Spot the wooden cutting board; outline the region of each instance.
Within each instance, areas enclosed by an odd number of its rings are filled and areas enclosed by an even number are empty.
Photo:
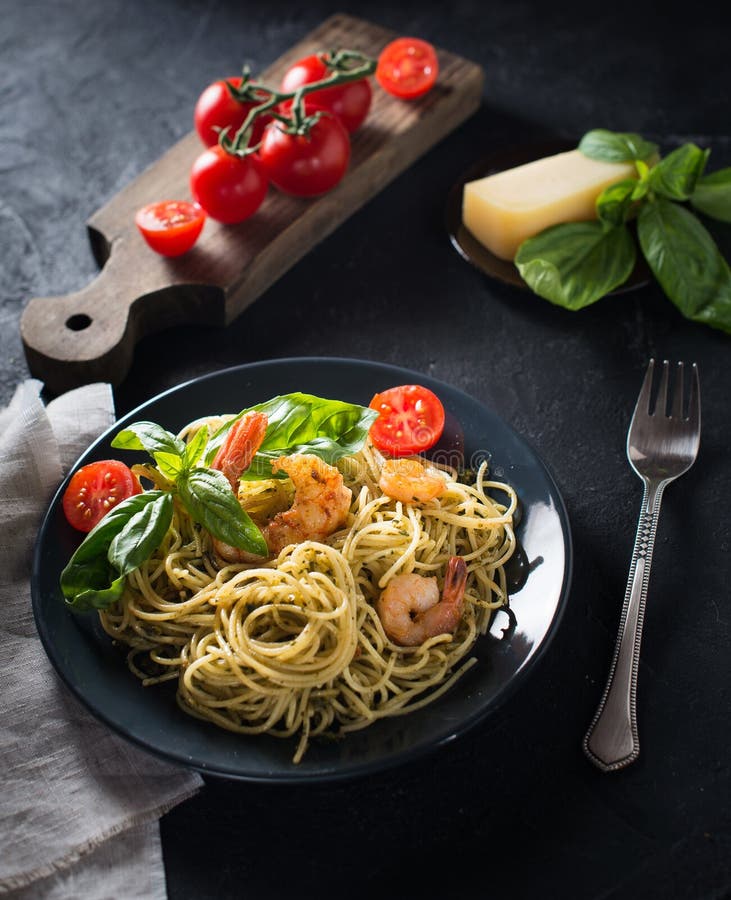
[[[92,216],[86,225],[101,272],[88,286],[73,294],[30,299],[21,320],[21,334],[30,371],[55,394],[93,380],[119,384],[129,370],[137,341],[145,335],[182,324],[228,325],[299,259],[407,167],[475,111],[481,99],[483,73],[480,66],[438,48],[440,71],[436,88],[417,101],[403,101],[388,95],[374,83],[373,103],[365,124],[353,135],[351,163],[347,175],[335,189],[316,200],[290,197],[272,188],[255,216],[237,226],[223,225],[209,219],[195,248],[174,260],[157,255],[147,247],[133,223],[135,211],[147,203],[164,199],[190,199],[188,176],[192,162],[204,148],[193,130]],[[262,73],[259,79],[277,86],[287,68],[299,58],[321,50],[348,47],[375,57],[396,34],[368,22],[339,13],[327,20]]]

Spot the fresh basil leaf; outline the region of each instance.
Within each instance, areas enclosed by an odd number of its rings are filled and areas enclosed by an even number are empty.
[[[596,211],[600,220],[614,226],[621,226],[626,220],[635,196],[635,191],[639,183],[637,179],[628,179],[607,187],[599,196],[596,201]]]
[[[181,473],[186,468],[184,458],[177,454],[161,451],[153,453],[153,458],[161,473],[170,481],[175,482]]]
[[[573,310],[578,310],[597,301],[625,281],[632,271],[636,258],[635,243],[626,227],[607,228],[600,222],[579,222],[553,226],[521,244],[515,258],[515,263],[521,275],[534,292],[555,304]]]
[[[731,223],[731,168],[725,168],[700,177],[690,198],[691,204],[702,213],[710,217],[724,222]]]
[[[659,197],[641,209],[638,219],[638,236],[645,258],[666,295],[686,317],[722,330],[731,334],[731,276],[728,265],[708,232],[698,219],[684,207]]]
[[[260,531],[240,505],[224,475],[218,471],[205,468],[196,468],[182,473],[177,484],[180,499],[191,517],[210,532],[216,538],[232,546],[260,556],[267,556],[269,551],[263,536]]]
[[[666,156],[651,169],[649,177],[649,186],[651,190],[660,195],[669,199],[683,201],[688,199],[693,193],[697,181],[705,167],[710,151],[702,149],[691,143],[687,143],[673,151]]]
[[[378,414],[369,408],[337,400],[332,400],[297,392],[279,396],[250,408],[267,414],[268,424],[263,442],[248,471],[248,478],[272,478],[271,471],[258,457],[272,459],[295,453],[311,453],[331,464],[343,456],[351,455],[361,449]],[[211,438],[206,455],[206,461],[209,465],[235,419],[222,426]],[[251,410],[246,409],[235,418],[240,418]]]
[[[647,179],[640,179],[636,184],[631,196],[631,201],[634,202],[641,200],[648,194],[649,186]]]
[[[621,133],[613,132],[603,129],[595,129],[585,134],[579,144],[578,149],[586,156],[597,160],[609,162],[627,162],[647,159],[658,151],[658,146],[634,133]]]
[[[185,446],[184,457],[184,462],[185,468],[192,468],[197,464],[201,457],[208,441],[208,429],[205,425],[200,427],[190,442]]]
[[[635,165],[637,172],[640,177],[640,183],[645,182],[649,176],[650,168],[646,162],[642,160],[635,160]]]
[[[156,453],[164,453],[183,457],[185,450],[185,445],[183,441],[155,423],[143,421],[132,424],[118,433],[111,442],[112,447],[131,450],[144,450],[154,457]]]
[[[111,542],[108,553],[108,560],[121,576],[125,576],[136,569],[151,556],[160,545],[170,526],[173,512],[173,498],[169,492],[165,492],[132,516]]]
[[[108,560],[109,549],[114,539],[134,516],[156,501],[164,493],[160,491],[147,491],[128,498],[111,509],[81,543],[62,572],[60,578],[61,590],[68,605],[79,612],[95,608],[107,608],[121,595],[125,580]]]

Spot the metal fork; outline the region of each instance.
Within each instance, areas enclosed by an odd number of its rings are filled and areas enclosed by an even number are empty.
[[[678,362],[674,387],[669,393],[670,363],[664,360],[654,410],[650,409],[655,361],[651,359],[639,395],[627,437],[627,455],[631,466],[644,483],[644,492],[614,655],[604,693],[583,743],[585,753],[596,766],[607,773],[625,767],[639,756],[639,744],[636,711],[636,692],[641,638],[651,563],[662,495],[666,486],[688,470],[696,459],[700,437],[700,391],[697,365],[693,362],[690,373],[690,391],[687,412],[684,408],[684,363]],[[668,414],[668,393],[672,395]]]

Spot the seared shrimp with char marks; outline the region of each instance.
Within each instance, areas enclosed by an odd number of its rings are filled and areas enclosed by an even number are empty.
[[[395,576],[388,584],[376,602],[375,607],[387,636],[395,643],[404,646],[419,646],[428,639],[443,634],[454,633],[461,619],[467,578],[467,565],[462,557],[454,556],[449,559],[441,598],[436,578],[407,573]]]

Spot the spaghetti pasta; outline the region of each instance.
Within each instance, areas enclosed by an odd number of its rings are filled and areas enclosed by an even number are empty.
[[[235,732],[297,738],[293,762],[300,762],[312,737],[324,734],[342,735],[365,727],[379,719],[411,712],[443,695],[475,660],[469,654],[478,636],[486,632],[492,611],[508,602],[504,565],[515,550],[513,518],[518,499],[510,485],[488,479],[486,462],[479,467],[473,483],[465,483],[452,468],[430,467],[446,481],[443,494],[427,502],[404,503],[386,495],[378,485],[384,460],[369,442],[359,452],[336,463],[352,496],[345,525],[326,538],[287,545],[271,560],[228,564],[217,557],[211,536],[176,503],[171,525],[158,551],[128,576],[123,596],[100,615],[106,633],[127,646],[130,669],[147,684],[176,679],[178,703],[186,712]],[[468,572],[462,614],[454,633],[437,634],[416,646],[400,646],[388,637],[374,603],[392,579],[405,574],[434,576],[442,586],[448,561],[455,555],[464,558]],[[242,481],[238,499],[251,516],[260,523],[293,501],[287,480]],[[188,440],[204,425],[213,430],[222,420],[199,420],[181,434]],[[145,478],[153,473],[145,467],[138,467]]]

